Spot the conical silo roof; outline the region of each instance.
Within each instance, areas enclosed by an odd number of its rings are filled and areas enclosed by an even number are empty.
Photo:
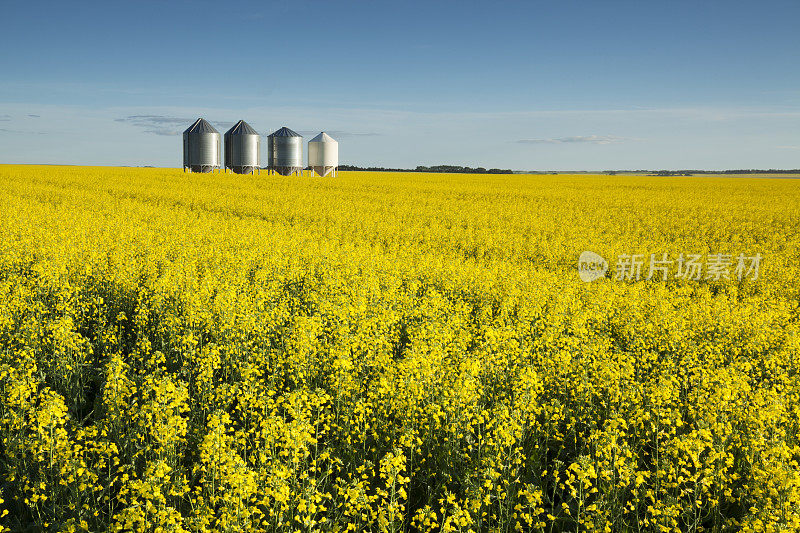
[[[316,136],[308,142],[337,142],[325,132],[321,132]]]
[[[269,135],[269,137],[303,137],[287,127],[283,127]]]
[[[239,120],[231,129],[226,132],[226,136],[235,135],[258,135],[258,133],[248,124],[243,120]]]
[[[188,129],[184,131],[184,134],[189,133],[220,133],[208,122],[202,118],[198,118]]]

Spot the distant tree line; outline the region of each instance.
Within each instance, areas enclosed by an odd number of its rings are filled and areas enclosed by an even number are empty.
[[[432,167],[422,166],[417,166],[415,171],[420,172],[456,173],[466,173],[489,174],[511,174],[514,172],[509,169],[500,169],[494,168],[488,169],[481,167],[476,168],[450,165],[437,165]]]
[[[340,165],[338,166],[338,170],[343,171],[360,171],[383,172],[411,172],[414,170],[406,169],[402,169],[379,167],[362,167],[351,165]]]
[[[700,174],[795,174],[800,173],[800,169],[770,169],[766,170],[762,169],[735,169],[733,170],[714,171],[712,170],[676,170],[670,171],[668,170],[652,171],[652,175],[663,176],[688,176]]]
[[[448,173],[491,174],[513,174],[513,171],[509,169],[499,169],[495,168],[487,169],[483,167],[474,168],[470,167],[451,165],[418,166],[414,169],[403,169],[379,167],[362,167],[351,165],[339,165],[339,170],[348,171],[363,171],[404,172]]]
[[[753,174],[760,173],[793,174],[800,173],[800,169],[770,169],[766,170],[760,169],[742,169],[738,170],[726,170],[721,173],[728,174]],[[716,172],[710,171],[705,171],[705,173],[714,173]],[[700,171],[690,171],[692,172],[696,172],[700,173]]]
[[[693,176],[693,171],[688,170],[674,171],[660,170],[662,171],[653,171],[650,175],[661,176]]]
[[[418,166],[413,169],[390,168],[380,167],[363,167],[352,165],[339,165],[338,169],[345,171],[397,172],[455,173],[480,174],[511,174],[516,173],[509,169],[486,168],[480,167],[475,168],[463,166],[451,165]],[[716,170],[643,170],[606,170],[602,172],[609,175],[615,175],[619,173],[635,173],[648,174],[656,176],[687,176],[709,174],[800,174],[800,169],[750,169]],[[566,172],[540,171],[518,171],[518,173],[531,174],[557,174]],[[586,171],[582,171],[579,173],[592,173]],[[573,171],[565,173],[573,173]]]

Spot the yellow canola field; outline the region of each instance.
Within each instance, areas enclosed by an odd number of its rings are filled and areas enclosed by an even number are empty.
[[[800,531],[800,402],[798,312],[800,297],[800,180],[594,176],[465,175],[341,172],[336,179],[184,173],[172,169],[0,166],[0,529],[35,531],[622,531]],[[586,284],[578,276],[578,256],[593,251],[610,263],[605,278]],[[618,257],[642,254],[642,279],[616,279]],[[702,279],[675,279],[680,254],[701,256]],[[673,260],[668,280],[646,279],[651,254]],[[757,279],[735,273],[739,257],[761,258]],[[705,276],[716,253],[731,257],[723,275]]]

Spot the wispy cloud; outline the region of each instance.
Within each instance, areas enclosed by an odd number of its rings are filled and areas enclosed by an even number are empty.
[[[326,132],[333,137],[345,138],[362,137],[370,137],[381,136],[382,134],[374,132],[359,133],[333,130],[333,131]]]
[[[156,135],[165,136],[174,136],[181,135],[182,130],[178,129],[161,128],[159,129],[146,129],[144,133],[151,133]]]
[[[382,134],[374,132],[361,133],[336,130],[323,130],[329,135],[335,139],[353,138],[360,137],[370,137],[381,136]],[[304,136],[314,136],[321,132],[318,130],[302,130],[297,132]]]
[[[120,122],[143,128],[146,133],[152,133],[156,135],[169,136],[180,135],[184,129],[180,126],[192,124],[193,119],[188,118],[157,115],[132,115],[127,117],[114,119],[116,122]]]
[[[40,115],[36,114],[28,114],[27,116],[31,118],[40,118]]]
[[[800,150],[800,145],[795,146],[789,145],[784,145],[780,146],[777,146],[778,149],[795,150]]]
[[[193,123],[196,119],[175,116],[155,115],[131,115],[126,117],[114,119],[117,122],[126,123],[138,127],[144,128],[144,132],[162,136],[171,136],[180,135],[187,127]],[[227,129],[232,126],[235,122],[221,121],[208,121],[219,128]]]
[[[624,138],[608,135],[604,136],[592,135],[587,136],[576,136],[556,138],[540,139],[522,139],[515,142],[525,144],[562,144],[575,143],[582,144],[600,144],[598,145],[612,144],[624,142]]]
[[[5,133],[15,134],[32,135],[47,135],[49,132],[34,131],[14,130],[15,129],[0,128],[0,132]]]
[[[9,121],[11,120],[11,116],[7,114],[2,114],[4,115],[0,115],[0,121]]]
[[[155,124],[171,124],[192,122],[192,119],[173,117],[158,115],[133,115],[123,118],[114,119],[118,122],[128,122],[137,125],[148,124],[146,125]]]

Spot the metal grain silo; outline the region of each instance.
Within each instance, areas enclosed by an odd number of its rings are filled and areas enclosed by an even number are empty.
[[[206,173],[220,168],[220,134],[212,125],[202,118],[198,118],[183,134],[183,162],[184,172],[188,167],[189,171]]]
[[[302,144],[302,136],[286,127],[282,127],[268,136],[268,168],[284,176],[303,171]]]
[[[224,137],[225,143],[225,167],[230,169],[235,173],[241,174],[252,173],[260,169],[260,136],[253,128],[244,121],[240,119],[231,129],[226,132]]]
[[[314,171],[321,176],[327,176],[332,170],[334,177],[338,166],[338,142],[324,132],[322,132],[308,142],[308,165]]]

